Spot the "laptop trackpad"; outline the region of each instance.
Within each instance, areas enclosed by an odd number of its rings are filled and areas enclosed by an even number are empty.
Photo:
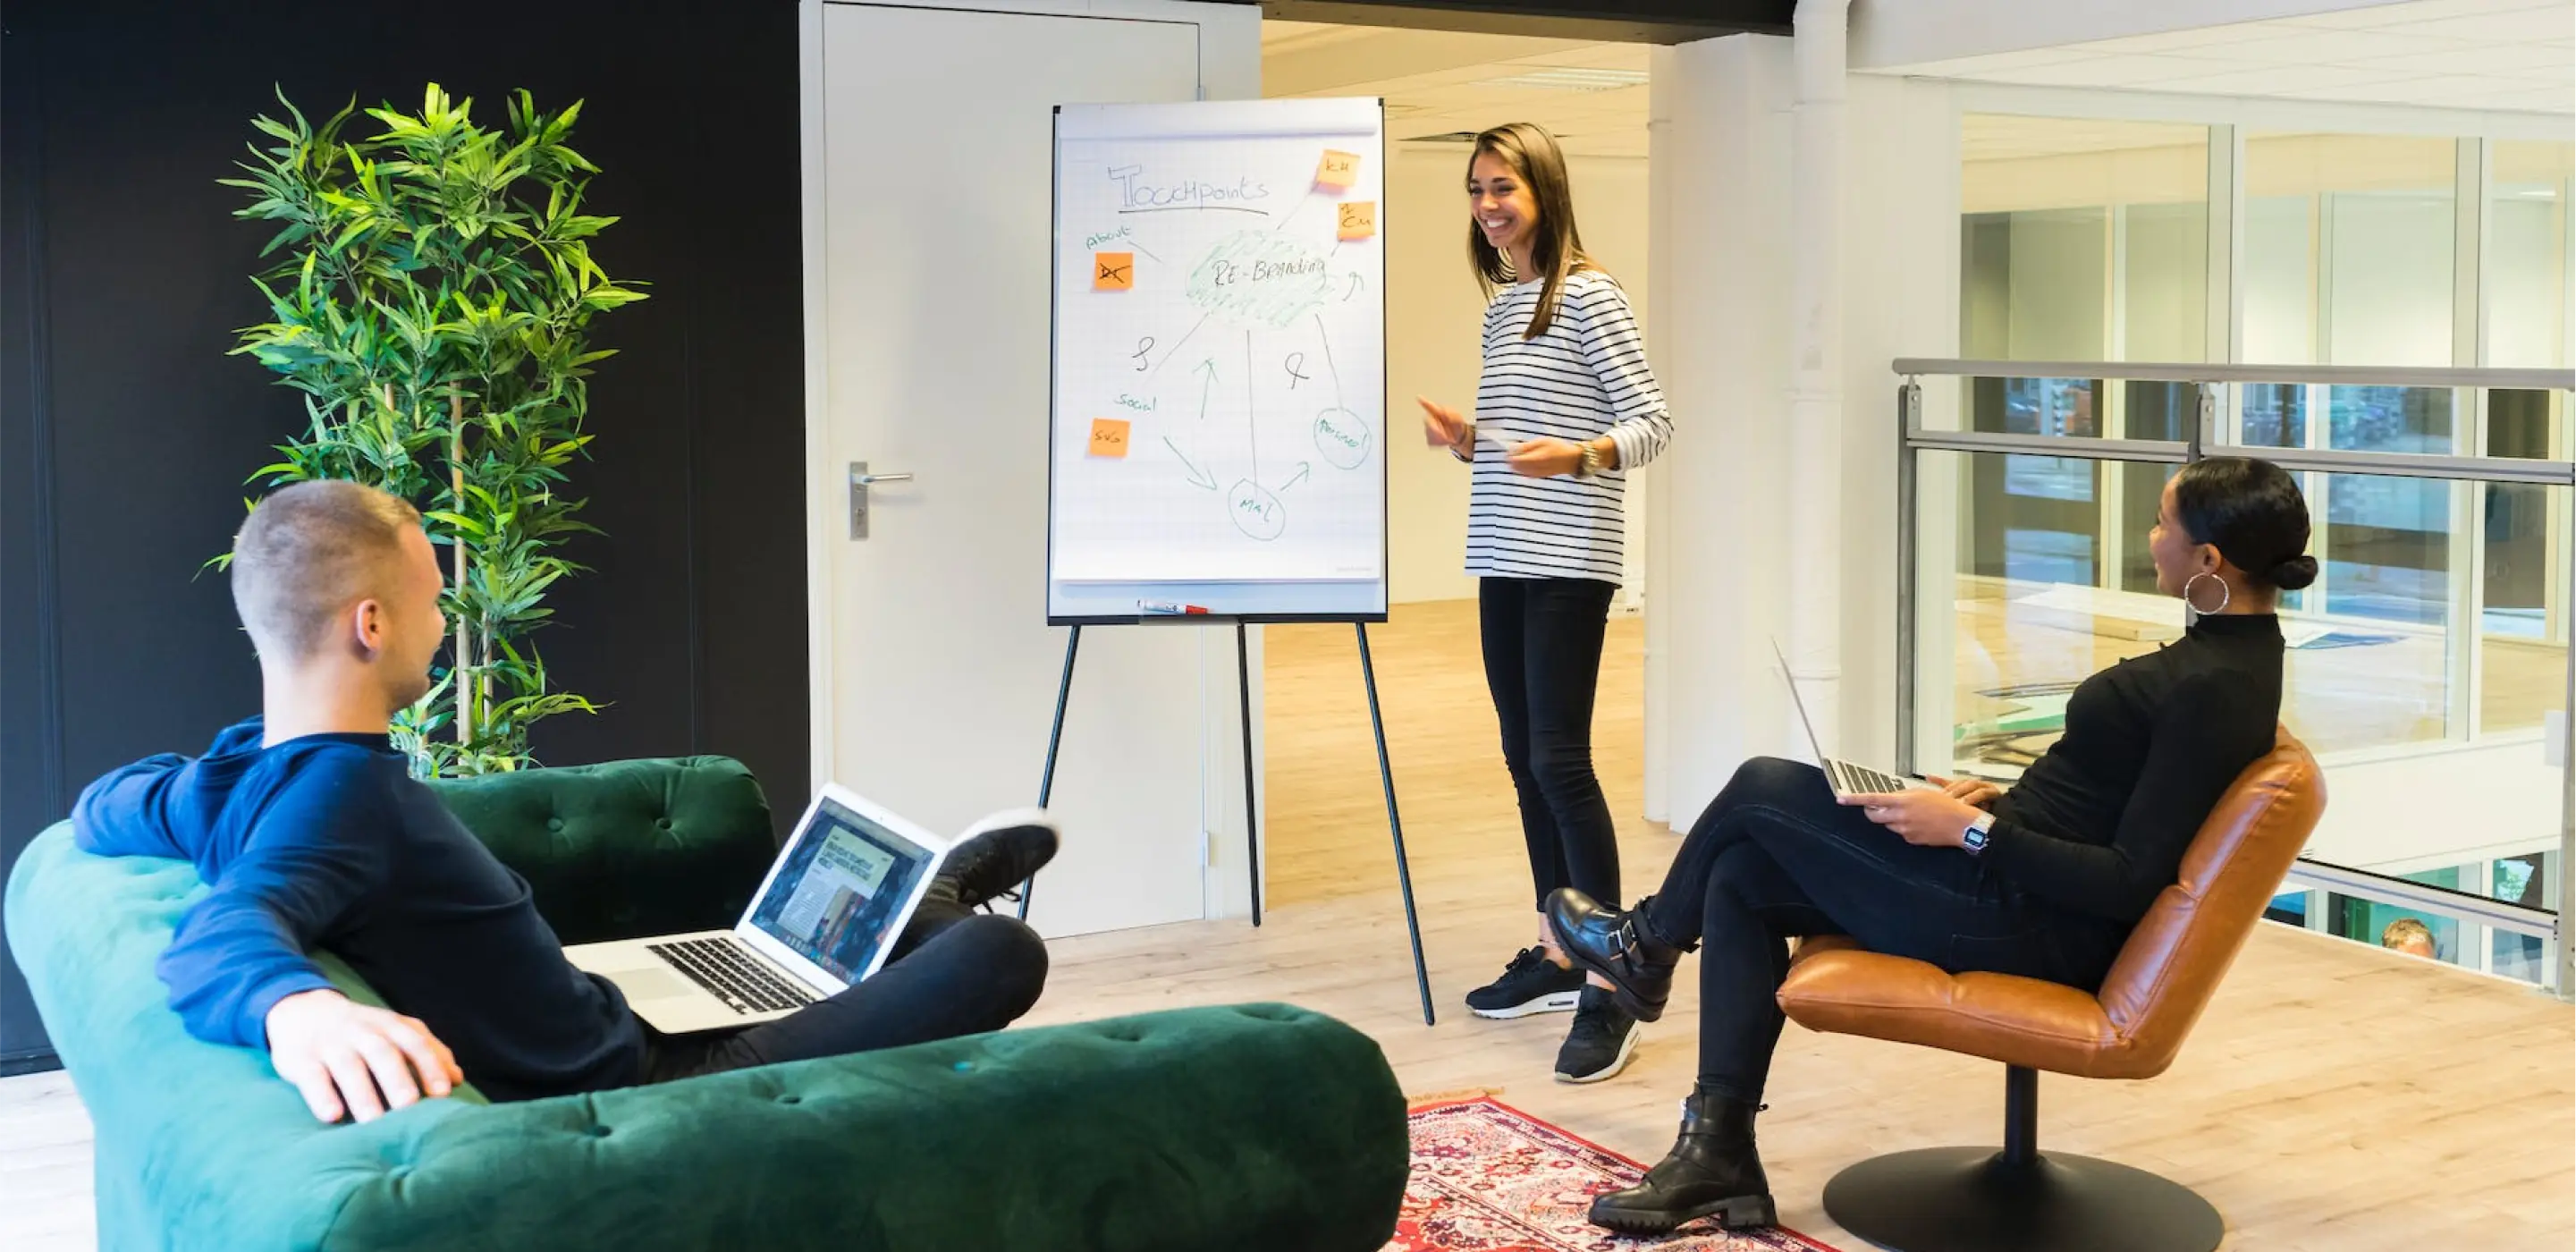
[[[630,1001],[644,1001],[691,997],[700,993],[695,985],[669,968],[658,965],[617,970],[612,978],[623,995]]]

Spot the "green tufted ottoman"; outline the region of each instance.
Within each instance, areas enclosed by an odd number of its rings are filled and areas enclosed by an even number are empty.
[[[5,924],[50,1033],[96,1125],[98,1229],[106,1249],[828,1249],[851,1252],[972,1249],[1375,1252],[1391,1234],[1409,1166],[1403,1100],[1377,1045],[1333,1019],[1279,1004],[1200,1009],[978,1037],[574,1097],[489,1106],[472,1097],[425,1103],[364,1126],[320,1126],[259,1052],[201,1043],[185,1034],[153,969],[177,918],[202,885],[184,862],[85,855],[60,824],[30,845],[8,881]],[[540,771],[439,785],[458,815],[533,885],[539,905],[567,942],[730,925],[772,856],[768,808],[747,771],[719,757]],[[331,971],[355,995],[365,991],[343,967]]]

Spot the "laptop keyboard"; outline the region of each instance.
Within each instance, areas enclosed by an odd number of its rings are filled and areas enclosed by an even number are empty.
[[[652,952],[738,1012],[749,1013],[791,1010],[814,1002],[809,990],[773,975],[731,937],[680,940],[646,945]]]
[[[1834,771],[1836,784],[1844,793],[1889,794],[1903,792],[1909,788],[1910,783],[1871,768],[1839,760],[1828,762],[1828,768]]]

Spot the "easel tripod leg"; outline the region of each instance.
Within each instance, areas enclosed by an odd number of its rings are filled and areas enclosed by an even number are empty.
[[[1409,871],[1409,860],[1406,853],[1365,623],[1355,623],[1379,766],[1396,861],[1423,1016],[1426,1026],[1435,1024],[1436,1020]]]
[[[1045,808],[1050,800],[1072,677],[1083,628],[1078,624],[1070,627],[1067,650],[1046,753],[1038,799],[1038,807]],[[1027,918],[1033,893],[1034,881],[1034,875],[1021,888],[1017,914],[1023,922]]]
[[[1253,756],[1253,739],[1249,706],[1248,637],[1246,624],[1238,619],[1236,623],[1239,689],[1246,823],[1247,857],[1252,925],[1258,927],[1262,924],[1263,912],[1255,783],[1256,763]]]

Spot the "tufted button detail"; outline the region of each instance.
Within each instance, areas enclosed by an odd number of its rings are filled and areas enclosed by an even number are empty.
[[[595,1124],[585,1129],[584,1133],[594,1138],[606,1138],[611,1134],[611,1130],[608,1126]]]
[[[673,822],[669,817],[664,817],[656,820],[657,829],[667,832],[673,829]]]
[[[795,1105],[801,1103],[801,1096],[793,1094],[786,1094],[778,1097],[776,1102],[782,1105]]]
[[[565,823],[560,817],[550,817],[546,822],[546,828],[551,832],[559,832],[564,829]]]

